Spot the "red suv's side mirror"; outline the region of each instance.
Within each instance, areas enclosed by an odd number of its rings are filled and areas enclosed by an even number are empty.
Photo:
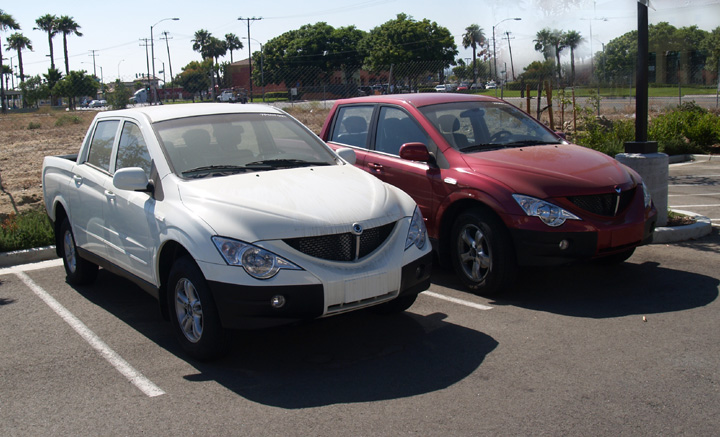
[[[428,151],[426,145],[422,143],[407,143],[400,146],[399,156],[403,159],[422,162],[430,162],[431,156]]]

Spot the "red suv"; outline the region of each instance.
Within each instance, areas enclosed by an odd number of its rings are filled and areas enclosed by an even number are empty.
[[[459,276],[469,288],[479,294],[489,295],[503,290],[511,284],[518,266],[542,266],[563,264],[578,260],[599,259],[608,263],[620,263],[629,258],[637,246],[652,241],[657,212],[640,176],[634,171],[602,153],[570,143],[518,108],[499,99],[461,94],[426,93],[418,94],[372,96],[337,100],[322,128],[321,137],[335,149],[351,147],[356,153],[355,165],[410,194],[419,205],[440,263],[451,262]]]

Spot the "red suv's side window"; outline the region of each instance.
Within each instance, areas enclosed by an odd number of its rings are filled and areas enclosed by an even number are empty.
[[[363,148],[367,148],[368,130],[374,109],[374,106],[349,106],[338,109],[338,116],[330,141],[334,142]]]
[[[382,107],[379,116],[375,147],[377,151],[399,156],[399,149],[403,144],[413,142],[418,142],[428,145],[428,137],[411,118],[408,114],[403,111],[396,108],[388,107]]]

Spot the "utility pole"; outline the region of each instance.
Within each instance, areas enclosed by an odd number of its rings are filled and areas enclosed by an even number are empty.
[[[92,56],[93,60],[93,73],[96,78],[97,78],[96,69],[96,64],[95,59],[97,50],[88,50],[91,52],[90,56]]]
[[[249,18],[239,17],[238,20],[241,21],[247,21],[247,29],[248,51],[249,75],[250,101],[253,102],[253,92],[252,69],[252,60],[251,47],[250,40],[251,42],[250,33],[250,27],[251,21],[257,21],[262,20],[262,17],[253,17]]]
[[[166,45],[168,57],[168,64],[170,72],[171,82],[172,84],[174,80],[174,77],[172,71],[172,66],[170,57],[170,53],[168,40],[173,38],[169,37],[168,38],[168,33],[169,32],[166,31],[162,32],[162,37],[159,39],[163,39],[166,41]]]
[[[146,50],[147,76],[146,77],[147,86],[149,87],[150,83],[150,68],[149,55],[148,48],[150,45],[147,38],[140,39],[141,43],[140,46],[145,46]]]
[[[513,65],[512,52],[510,42],[510,32],[508,31],[505,32],[508,42],[509,52],[511,63],[511,68],[513,81],[515,81],[514,64]]]

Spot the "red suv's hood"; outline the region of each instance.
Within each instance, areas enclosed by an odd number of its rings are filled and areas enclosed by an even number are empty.
[[[594,150],[571,144],[559,144],[557,145],[533,146],[518,148],[512,148],[462,155],[468,165],[474,171],[502,182],[515,192],[541,197],[556,197],[607,192],[609,188],[618,187],[625,189],[632,187],[634,182],[629,169],[612,158]]]

